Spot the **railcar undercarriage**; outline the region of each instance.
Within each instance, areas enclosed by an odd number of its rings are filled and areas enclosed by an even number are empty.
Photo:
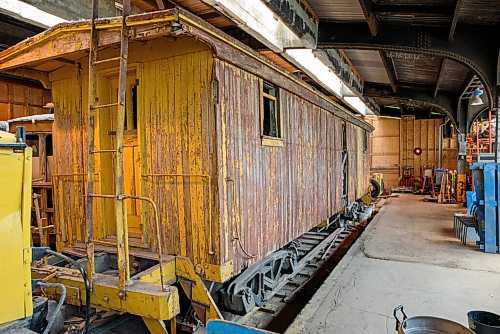
[[[331,217],[329,221],[308,231],[279,250],[265,257],[226,284],[217,284],[199,279],[195,281],[187,272],[183,275],[173,267],[167,267],[167,271],[173,271],[166,283],[169,287],[167,292],[158,291],[157,302],[172,300],[163,298],[161,294],[170,295],[179,291],[181,309],[179,314],[166,323],[180,332],[192,332],[212,318],[210,300],[215,312],[223,318],[251,327],[281,331],[279,326],[284,326],[292,320],[295,312],[283,312],[298,299],[302,299],[308,290],[317,288],[364,228],[372,210],[372,206],[359,201],[352,204],[343,213]],[[101,280],[108,280],[117,274],[113,265],[116,254],[102,251],[96,254],[95,288],[92,294],[92,329],[104,333],[109,329],[120,326],[125,322],[133,320],[133,317],[120,315],[120,312],[106,312],[106,303],[111,302],[104,287],[108,284]],[[65,285],[68,291],[66,303],[74,305],[71,309],[73,321],[77,324],[80,316],[80,325],[74,325],[73,328],[83,328],[85,321],[85,313],[82,307],[82,288],[78,286],[80,278],[76,270],[67,267],[68,263],[51,257],[48,261],[51,265],[41,265],[33,271],[35,278],[60,282]],[[140,292],[142,286],[159,280],[159,269],[152,259],[133,257],[134,282],[129,293]],[[60,292],[54,288],[47,288],[42,291],[45,296],[56,300]],[[73,256],[80,265],[85,266],[84,254],[74,251]],[[148,315],[143,313],[142,317],[149,329],[162,322],[147,323]],[[206,299],[200,299],[200,292],[206,294]],[[123,311],[128,312],[127,306],[123,303]],[[169,306],[170,314],[175,309]],[[283,322],[283,317],[291,317]],[[105,311],[98,311],[101,307]]]
[[[334,256],[342,250],[346,251],[362,231],[373,212],[373,207],[365,201],[358,201],[350,205],[343,214],[339,214],[331,217],[328,223],[314,228],[291,242],[282,249],[270,254],[216,291],[211,291],[213,297],[223,309],[224,318],[251,327],[275,330],[276,320],[280,318],[283,310],[306,290],[311,283],[318,282],[318,276],[326,277],[324,273],[329,274],[332,268],[332,260],[336,263]],[[321,270],[324,275],[318,275]]]

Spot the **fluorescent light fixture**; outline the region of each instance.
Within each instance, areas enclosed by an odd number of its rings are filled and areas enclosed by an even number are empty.
[[[325,88],[339,97],[342,98],[342,82],[338,76],[333,72],[319,59],[314,55],[312,49],[287,49],[283,55],[288,57],[299,66],[300,66],[302,70],[325,87]]]
[[[274,12],[260,0],[247,0],[243,1],[233,0],[203,0],[204,3],[214,7],[231,19],[235,21],[238,26],[257,39],[275,52],[281,52],[287,47],[303,47],[304,45],[300,39],[288,26],[275,16]]]
[[[341,80],[323,61],[315,56],[312,49],[305,49],[305,47],[311,47],[296,34],[280,19],[275,14],[262,0],[248,0],[244,1],[234,0],[201,0],[205,3],[215,8],[223,14],[234,21],[238,26],[275,52],[281,53],[287,59],[299,67],[313,79],[339,98],[350,97],[349,104],[360,113],[364,115],[373,113],[369,109]]]
[[[362,115],[369,115],[373,113],[359,97],[350,89],[342,81],[329,67],[325,65],[321,59],[317,58],[312,49],[287,49],[283,56],[298,65],[302,70],[328,90],[343,100]]]
[[[53,15],[41,10],[36,7],[19,0],[0,0],[0,12],[7,15],[30,23],[43,28],[48,28],[55,25],[67,21],[60,17]]]

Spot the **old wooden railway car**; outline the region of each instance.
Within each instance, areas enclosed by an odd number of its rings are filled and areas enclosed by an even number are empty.
[[[190,258],[197,275],[206,281],[226,282],[265,257],[338,212],[367,192],[369,184],[369,150],[367,137],[372,127],[334,103],[294,76],[266,60],[244,45],[180,9],[129,16],[127,22],[130,39],[127,76],[124,160],[124,185],[126,194],[145,197],[156,203],[161,230],[160,241],[166,254]],[[51,85],[52,101],[55,106],[53,176],[56,214],[57,246],[59,250],[71,254],[85,254],[85,181],[88,156],[88,74],[89,22],[76,22],[56,26],[0,54],[0,69],[21,69],[46,76]],[[114,194],[113,171],[115,160],[111,152],[115,143],[116,130],[115,109],[111,107],[96,110],[96,153],[95,193]],[[156,259],[157,242],[152,206],[143,201],[126,201],[130,255],[137,259]],[[94,240],[96,251],[113,253],[116,242],[114,201],[103,198],[94,203]],[[98,104],[104,105],[116,102],[118,83],[118,61],[98,64]],[[102,19],[97,25],[100,46],[99,55],[103,59],[117,57],[120,34],[120,19]],[[141,265],[131,266],[132,276],[140,273]]]

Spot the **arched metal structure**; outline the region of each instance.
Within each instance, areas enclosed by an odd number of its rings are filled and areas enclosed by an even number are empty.
[[[455,61],[466,66],[484,83],[485,93],[488,98],[490,109],[494,106],[495,87],[499,84],[498,64],[500,37],[489,28],[463,28],[455,32],[454,40],[449,40],[442,30],[435,28],[409,26],[403,29],[400,25],[395,26],[385,25],[379,29],[376,36],[372,36],[365,23],[334,23],[326,22],[320,24],[318,48],[331,49],[350,49],[367,50],[388,51],[421,54],[437,56]]]

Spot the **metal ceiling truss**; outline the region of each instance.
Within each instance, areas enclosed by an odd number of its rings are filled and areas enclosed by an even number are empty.
[[[499,36],[487,27],[482,28],[474,27],[455,29],[454,40],[450,42],[448,32],[440,28],[430,28],[406,26],[390,24],[379,26],[377,36],[372,36],[365,23],[339,23],[325,22],[320,24],[318,48],[329,49],[353,49],[385,51],[387,54],[400,52],[414,54],[426,54],[450,59],[463,64],[471,69],[480,81],[484,83],[485,89],[491,108],[493,107],[493,88],[500,83],[500,77],[498,72],[499,44]]]
[[[393,92],[391,87],[389,85],[365,83],[364,95],[367,97],[378,98],[388,98],[397,101],[403,101],[415,105],[431,107],[438,109],[451,118],[452,122],[457,126],[457,96],[442,92],[434,98],[433,91],[423,91],[419,89],[413,89],[409,87],[398,87],[398,92]]]

